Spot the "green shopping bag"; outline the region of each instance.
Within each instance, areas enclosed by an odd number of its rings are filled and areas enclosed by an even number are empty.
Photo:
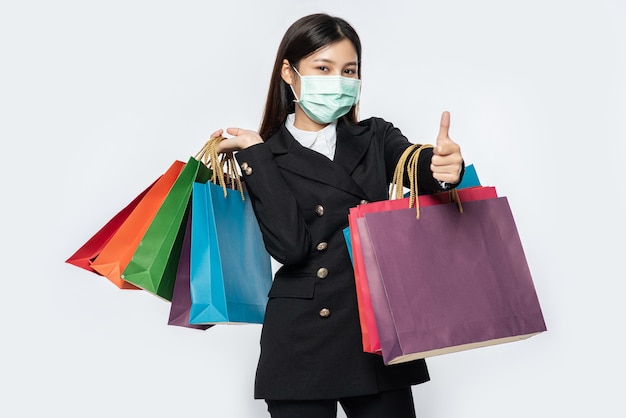
[[[206,146],[194,157],[190,157],[169,192],[147,230],[122,275],[123,280],[160,297],[168,301],[172,300],[175,278],[183,241],[192,190],[194,182],[205,183],[210,179],[212,172],[201,159],[207,151]]]

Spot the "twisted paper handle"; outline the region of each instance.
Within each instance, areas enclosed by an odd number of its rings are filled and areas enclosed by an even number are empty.
[[[237,166],[236,161],[232,152],[216,153],[217,146],[225,137],[219,136],[208,140],[199,152],[196,154],[195,158],[203,163],[212,170],[212,175],[210,181],[215,184],[219,184],[223,189],[224,193],[224,197],[227,197],[227,179],[233,190],[239,190],[241,194],[242,200],[245,200],[241,179],[237,170]]]
[[[401,156],[396,166],[389,194],[389,199],[399,199],[403,198],[403,180],[405,172],[405,166],[408,171],[409,183],[409,208],[415,206],[416,210],[416,218],[420,219],[420,212],[418,194],[418,167],[419,155],[423,149],[434,148],[432,144],[413,144],[406,149]],[[449,191],[450,202],[455,201],[457,204],[461,214],[463,210],[456,188]]]

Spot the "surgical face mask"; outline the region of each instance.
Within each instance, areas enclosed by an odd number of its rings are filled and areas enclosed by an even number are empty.
[[[358,101],[360,92],[361,80],[342,76],[303,76],[293,67],[292,67],[300,77],[300,98],[296,95],[295,91],[291,85],[290,86],[298,104],[308,117],[315,122],[321,124],[328,124],[348,113],[350,110]]]

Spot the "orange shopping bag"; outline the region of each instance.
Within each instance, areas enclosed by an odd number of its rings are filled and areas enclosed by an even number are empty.
[[[98,273],[106,277],[120,289],[137,289],[137,287],[127,282],[121,278],[122,273],[130,261],[133,254],[139,245],[151,222],[181,171],[186,163],[176,160],[169,168],[153,185],[136,207],[98,255],[91,263],[91,267]]]

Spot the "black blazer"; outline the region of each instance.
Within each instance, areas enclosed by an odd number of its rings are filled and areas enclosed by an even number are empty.
[[[376,117],[354,125],[340,120],[337,129],[337,143],[334,161],[299,144],[285,127],[266,141],[238,152],[236,157],[244,175],[246,185],[268,252],[283,265],[276,273],[269,297],[261,339],[261,351],[255,383],[255,397],[269,399],[324,399],[371,394],[383,390],[420,383],[428,380],[429,376],[424,359],[393,366],[384,366],[380,355],[363,353],[352,265],[342,231],[348,224],[347,216],[350,208],[364,202],[388,199],[389,184],[399,157],[411,143],[392,124]],[[429,193],[440,189],[429,168],[433,150],[427,149],[420,156],[420,193]]]

